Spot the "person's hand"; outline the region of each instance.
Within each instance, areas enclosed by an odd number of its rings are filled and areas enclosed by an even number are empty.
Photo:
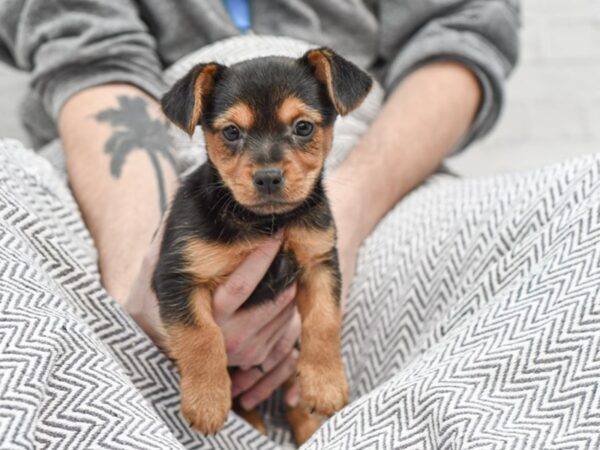
[[[251,409],[267,398],[281,385],[295,373],[298,356],[294,346],[300,334],[300,318],[293,300],[296,292],[295,283],[278,295],[274,302],[270,302],[245,310],[240,308],[261,280],[278,252],[281,242],[280,237],[267,240],[248,256],[245,260],[215,292],[214,301],[214,309],[215,319],[223,331],[226,343],[229,365],[241,367],[232,375],[232,393],[234,397],[239,396],[240,404],[246,409]]]
[[[243,407],[250,409],[268,397],[295,372],[298,355],[294,345],[300,334],[300,319],[293,300],[296,292],[295,283],[281,293],[273,301],[248,309],[239,309],[261,280],[277,254],[281,244],[281,237],[267,239],[253,252],[242,263],[215,292],[213,303],[214,316],[224,335],[229,365],[242,367],[234,375],[232,381],[233,396],[239,396]],[[161,347],[165,344],[159,316],[157,299],[151,288],[151,278],[157,262],[162,233],[160,229],[146,256],[126,302],[125,308],[147,334]],[[295,401],[296,391],[292,389],[291,401]]]

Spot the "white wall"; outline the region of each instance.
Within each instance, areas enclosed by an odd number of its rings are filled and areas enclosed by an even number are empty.
[[[462,154],[450,160],[449,165],[459,173],[468,174],[485,174],[530,168],[588,153],[600,151],[600,0],[523,0],[522,7],[521,62],[508,84],[506,107],[500,122],[491,135]]]

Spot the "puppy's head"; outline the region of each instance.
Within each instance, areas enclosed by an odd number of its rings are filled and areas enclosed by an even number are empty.
[[[258,214],[275,214],[290,211],[299,205],[308,197],[321,174],[324,161],[331,147],[333,125],[337,114],[345,115],[359,106],[371,88],[372,80],[365,72],[327,48],[308,51],[302,58],[269,57],[250,60],[227,67],[215,63],[199,64],[175,84],[162,100],[163,111],[170,120],[191,135],[197,125],[201,125],[205,135],[208,157],[238,203]]]

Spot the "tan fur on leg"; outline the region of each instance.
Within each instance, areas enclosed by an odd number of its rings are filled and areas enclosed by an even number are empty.
[[[189,299],[193,302],[194,320],[194,325],[172,325],[167,327],[168,345],[170,356],[175,360],[180,372],[181,400],[182,413],[193,427],[206,434],[213,434],[220,430],[226,421],[231,405],[231,383],[227,369],[227,360],[223,336],[220,329],[214,321],[211,310],[211,297],[209,291],[199,287]]]
[[[333,291],[335,284],[331,269],[323,265],[319,265],[304,275],[298,286],[297,303],[302,320],[301,348],[298,369],[302,401],[309,409],[328,416],[333,414],[347,404],[348,398],[348,387],[341,358],[340,344],[341,332],[341,312]]]

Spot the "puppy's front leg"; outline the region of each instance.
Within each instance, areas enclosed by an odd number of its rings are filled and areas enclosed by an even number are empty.
[[[181,404],[182,413],[193,427],[206,434],[214,434],[223,427],[231,407],[231,384],[227,368],[227,359],[224,340],[221,330],[215,322],[212,313],[212,296],[207,288],[197,287],[189,299],[193,317],[193,324],[172,324],[167,327],[167,333],[169,353],[176,362],[180,372]]]
[[[298,368],[302,403],[311,410],[324,415],[332,415],[346,405],[348,398],[348,387],[341,358],[340,343],[341,335],[340,278],[335,249],[332,249],[330,258],[313,266],[304,272],[299,282],[296,300],[302,321],[301,346]]]

